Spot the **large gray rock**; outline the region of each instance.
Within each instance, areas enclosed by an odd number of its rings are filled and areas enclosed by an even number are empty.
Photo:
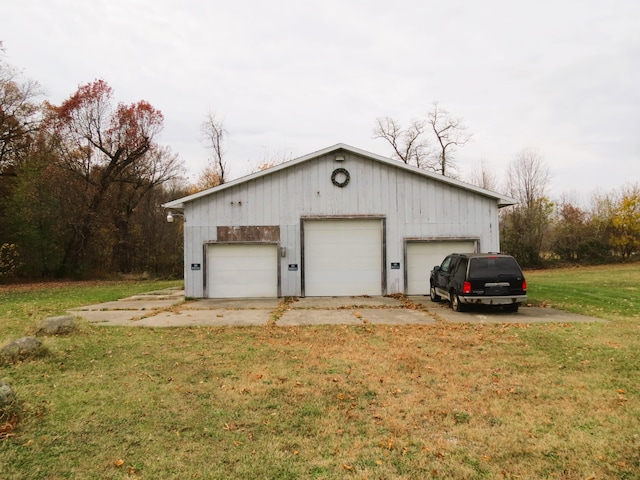
[[[7,383],[3,380],[0,380],[0,412],[3,412],[11,407],[15,401],[16,397],[13,388]]]
[[[68,316],[58,316],[46,318],[40,322],[36,335],[41,336],[64,335],[72,333],[77,327],[74,316],[66,315]]]
[[[41,357],[47,354],[47,350],[39,339],[32,337],[24,337],[6,344],[0,351],[0,363],[14,363],[28,359]]]

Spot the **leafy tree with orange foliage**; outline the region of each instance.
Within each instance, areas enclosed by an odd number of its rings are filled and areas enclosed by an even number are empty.
[[[64,250],[63,274],[80,274],[91,243],[99,231],[102,236],[112,234],[118,242],[127,236],[128,220],[140,199],[154,186],[177,177],[180,172],[180,163],[176,155],[160,148],[155,140],[163,127],[163,114],[144,100],[127,105],[122,103],[114,104],[113,91],[104,80],[97,80],[81,87],[59,106],[47,104],[45,126],[50,147],[56,154],[58,166],[75,176],[82,192],[82,214],[69,220],[70,234]],[[108,221],[108,213],[118,221]]]

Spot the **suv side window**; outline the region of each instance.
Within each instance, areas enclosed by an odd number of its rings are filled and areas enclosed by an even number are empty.
[[[467,265],[467,261],[469,261],[465,258],[460,258],[460,260],[456,266],[454,273],[453,271],[453,276],[461,281],[464,281],[466,276]]]
[[[441,265],[440,270],[441,271],[445,273],[448,273],[450,268],[450,264],[452,259],[450,256],[445,258]]]
[[[460,262],[460,258],[456,256],[454,256],[453,258],[452,256],[451,262],[449,266],[449,273],[453,274],[456,270]]]

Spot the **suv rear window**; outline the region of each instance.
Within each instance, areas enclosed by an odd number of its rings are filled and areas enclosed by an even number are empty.
[[[522,274],[517,262],[511,257],[483,257],[479,258],[473,258],[470,260],[469,279],[496,278],[500,275],[521,276]]]

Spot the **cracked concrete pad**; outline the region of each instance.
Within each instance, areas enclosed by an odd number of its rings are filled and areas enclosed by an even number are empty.
[[[437,323],[436,319],[426,312],[417,310],[401,309],[394,308],[392,309],[361,309],[359,312],[364,320],[372,324],[394,324],[398,325],[405,324],[433,324]]]
[[[263,326],[267,324],[271,318],[271,313],[267,310],[183,310],[178,313],[172,312],[162,312],[157,315],[150,316],[130,323],[137,326],[156,327],[203,326]]]
[[[450,323],[534,323],[557,322],[571,323],[576,322],[607,322],[604,319],[566,312],[550,308],[527,306],[520,306],[518,313],[506,312],[500,308],[494,308],[486,306],[470,306],[466,312],[456,312],[449,308],[448,302],[436,303],[430,301],[429,297],[409,297],[414,303],[422,305],[431,315],[440,320]]]
[[[289,308],[296,309],[318,308],[321,309],[346,308],[362,306],[369,307],[383,307],[387,306],[394,307],[402,307],[401,302],[395,298],[378,296],[379,297],[305,297],[299,298],[289,304]]]
[[[100,311],[74,311],[75,314],[91,323],[116,326],[132,324],[132,320],[141,316],[142,311],[132,310],[104,310]]]
[[[170,307],[183,300],[176,298],[166,299],[144,298],[133,299],[131,298],[126,298],[126,299],[108,302],[81,307],[69,311],[88,311],[111,310],[134,310],[141,311],[161,309]]]
[[[170,292],[157,292],[147,295],[138,295],[121,300],[78,308],[69,312],[97,325],[156,327],[203,326],[267,326],[272,318],[272,312],[280,312],[282,307],[287,308],[275,324],[280,326],[307,325],[409,324],[422,325],[434,324],[441,321],[455,323],[526,323],[549,322],[602,322],[605,320],[577,315],[546,308],[522,307],[517,314],[494,309],[487,309],[465,312],[453,312],[446,303],[432,303],[428,296],[413,296],[408,298],[414,303],[422,306],[422,310],[406,309],[400,300],[392,297],[310,297],[295,299],[285,305],[283,299],[200,299],[184,303],[183,291],[177,290]]]
[[[313,325],[332,325],[355,324],[363,324],[362,319],[354,315],[354,310],[327,310],[305,309],[292,309],[285,312],[275,324],[278,326]]]
[[[203,310],[210,309],[214,310],[229,309],[265,309],[272,310],[279,307],[282,301],[281,299],[275,298],[238,299],[199,299],[196,301],[188,302],[183,305],[184,309],[196,310],[200,309]]]
[[[504,312],[499,310],[493,311],[489,309],[479,310],[472,310],[464,312],[454,312],[450,309],[446,310],[439,310],[436,314],[446,322],[455,323],[534,323],[557,322],[565,323],[584,322],[606,322],[606,320],[547,308],[537,307],[521,307],[517,313]]]

